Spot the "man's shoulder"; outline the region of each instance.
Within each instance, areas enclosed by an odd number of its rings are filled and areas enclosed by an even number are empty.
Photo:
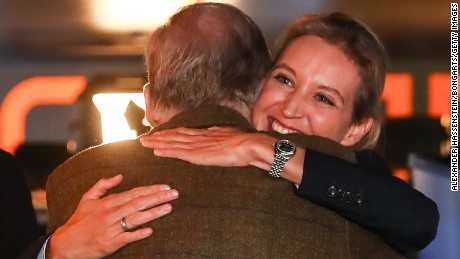
[[[54,231],[58,226],[63,224],[72,214],[84,193],[88,191],[95,184],[102,178],[109,178],[119,174],[128,175],[138,171],[146,172],[147,170],[141,166],[141,159],[146,160],[153,155],[153,151],[143,148],[138,140],[131,140],[101,145],[87,149],[75,155],[56,168],[48,178],[46,189],[49,215],[49,220],[48,231]],[[125,178],[123,182],[128,181]]]
[[[70,158],[55,169],[48,179],[48,184],[52,181],[58,181],[61,183],[71,179],[69,178],[83,178],[87,175],[93,175],[100,171],[113,171],[110,169],[119,167],[130,163],[134,163],[143,156],[152,155],[153,157],[153,151],[142,147],[138,140],[128,140],[108,144],[104,144],[88,148],[78,153]]]
[[[70,158],[62,164],[64,165],[68,163],[78,163],[84,161],[88,164],[87,162],[89,162],[102,159],[106,160],[113,161],[114,156],[118,156],[128,158],[133,155],[143,151],[144,149],[137,138],[136,140],[127,140],[94,146],[86,149],[78,153]]]

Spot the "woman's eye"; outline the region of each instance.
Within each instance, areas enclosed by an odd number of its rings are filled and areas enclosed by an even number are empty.
[[[317,96],[316,94],[316,99],[319,101],[331,106],[335,106],[334,102],[329,99],[329,98],[324,95],[320,94],[318,94]]]
[[[292,87],[293,85],[292,81],[287,77],[283,75],[276,75],[274,78],[281,83],[289,86]]]

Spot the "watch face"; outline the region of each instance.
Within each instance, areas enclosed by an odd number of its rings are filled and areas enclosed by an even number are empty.
[[[280,150],[280,151],[288,153],[291,153],[295,151],[295,145],[291,142],[287,140],[281,140],[276,143],[277,148]]]

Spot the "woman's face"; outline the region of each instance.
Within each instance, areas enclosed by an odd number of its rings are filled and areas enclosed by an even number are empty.
[[[289,133],[298,132],[310,135],[317,135],[329,138],[344,145],[352,145],[359,141],[369,128],[369,123],[359,124],[352,124],[352,114],[354,97],[360,83],[359,68],[338,48],[323,41],[319,36],[302,36],[293,41],[280,57],[272,72],[262,83],[262,91],[253,111],[253,123],[257,130],[275,131],[282,133]]]

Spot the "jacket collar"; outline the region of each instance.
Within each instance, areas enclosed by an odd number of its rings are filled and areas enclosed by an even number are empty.
[[[173,117],[169,121],[154,128],[151,132],[181,127],[194,128],[207,128],[215,126],[236,128],[248,132],[257,132],[248,121],[238,112],[232,109],[222,106],[210,105],[208,106],[203,106],[182,112]]]

